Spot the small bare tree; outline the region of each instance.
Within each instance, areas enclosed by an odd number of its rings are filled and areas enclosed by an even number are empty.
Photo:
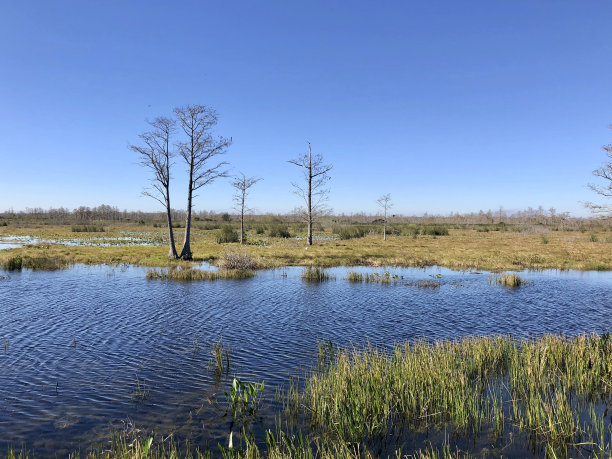
[[[593,175],[605,180],[604,185],[589,184],[589,187],[595,192],[600,195],[608,198],[612,198],[612,144],[602,146],[607,156],[611,161],[606,162],[599,168],[593,171]],[[595,213],[606,214],[612,215],[612,205],[602,205],[591,203],[586,203],[586,206]]]
[[[152,170],[153,171],[152,188],[143,190],[143,195],[148,196],[156,200],[165,206],[166,212],[169,236],[169,257],[174,258],[178,257],[175,245],[172,223],[171,207],[170,200],[170,173],[171,159],[175,154],[170,148],[170,140],[172,135],[175,131],[175,121],[166,117],[160,117],[148,122],[153,129],[140,135],[141,145],[130,145],[129,148],[140,156],[140,164]]]
[[[236,189],[233,199],[235,203],[235,207],[240,213],[240,220],[241,224],[240,231],[240,243],[244,245],[244,213],[250,211],[246,205],[246,198],[248,194],[248,190],[254,185],[263,179],[256,177],[246,177],[244,173],[239,173],[232,182],[232,186]]]
[[[308,245],[312,245],[313,218],[324,211],[325,203],[328,199],[329,189],[325,187],[330,178],[328,174],[331,170],[333,166],[324,164],[322,156],[318,154],[313,157],[311,150],[311,145],[308,141],[308,152],[297,158],[288,162],[304,169],[304,176],[306,184],[302,185],[292,182],[292,185],[296,194],[304,199],[306,206],[303,213],[308,225]]]
[[[394,206],[391,202],[391,194],[385,194],[377,200],[378,205],[382,208],[384,217],[383,220],[383,240],[387,241],[386,240],[386,236],[387,216],[388,210]]]
[[[214,165],[209,164],[213,158],[226,152],[231,143],[231,139],[213,136],[211,130],[216,125],[218,119],[216,111],[209,107],[201,105],[188,105],[174,109],[180,127],[186,136],[186,140],[178,144],[178,152],[187,164],[189,173],[188,186],[187,212],[184,244],[180,256],[184,260],[192,260],[192,255],[190,243],[191,218],[195,191],[221,177],[227,177],[227,172],[224,168],[229,163],[221,162]]]

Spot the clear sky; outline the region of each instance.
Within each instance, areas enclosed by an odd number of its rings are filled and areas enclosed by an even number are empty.
[[[355,1],[12,1],[0,0],[0,210],[108,204],[124,209],[159,210],[158,202],[140,195],[148,176],[128,147],[147,126],[144,120],[171,113],[175,106],[200,103],[214,107],[221,116],[215,133],[234,138],[226,158],[233,170],[265,179],[253,187],[249,203],[258,212],[287,212],[299,204],[289,184],[301,177],[298,168],[286,162],[304,152],[307,140],[333,166],[329,204],[337,213],[376,212],[376,198],[390,192],[398,214],[466,212],[503,207],[511,211],[539,205],[586,216],[580,202],[597,198],[586,186],[605,158],[601,146],[612,141],[612,38],[610,34],[611,0]],[[200,191],[195,210],[231,211],[232,186],[225,179]],[[172,187],[174,208],[186,207],[185,167],[177,157]]]

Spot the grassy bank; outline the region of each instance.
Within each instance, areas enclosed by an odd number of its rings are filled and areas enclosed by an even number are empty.
[[[324,267],[346,265],[383,266],[388,265],[421,267],[435,265],[456,269],[480,269],[490,271],[516,271],[526,269],[612,270],[612,231],[603,227],[589,232],[571,231],[550,231],[544,235],[530,231],[483,231],[467,228],[445,228],[449,235],[438,235],[423,231],[414,236],[408,233],[390,236],[384,242],[379,234],[365,234],[359,238],[339,239],[332,228],[324,229],[315,235],[322,239],[307,248],[304,240],[270,236],[265,232],[258,234],[259,228],[254,227],[248,234],[248,243],[243,250],[257,262],[259,269],[295,265]],[[62,264],[131,264],[154,267],[168,267],[180,264],[167,258],[166,234],[162,228],[144,227],[137,225],[106,225],[103,233],[73,232],[70,226],[48,226],[16,227],[10,226],[0,227],[0,235],[34,236],[43,240],[74,240],[95,244],[99,241],[113,241],[126,235],[138,234],[142,240],[153,245],[143,246],[114,243],[103,246],[60,245],[47,243],[0,251],[0,263],[5,264],[11,257],[52,258]],[[200,229],[196,227],[193,232],[192,248],[196,261],[218,262],[228,247],[238,247],[237,243],[217,244],[218,229]],[[182,241],[182,229],[177,229],[176,240]],[[302,234],[294,231],[293,236]]]

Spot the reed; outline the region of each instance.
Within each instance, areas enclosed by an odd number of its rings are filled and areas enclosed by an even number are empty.
[[[8,271],[14,271],[21,270],[23,265],[23,260],[21,256],[15,256],[10,258],[5,262],[3,264],[3,268]]]
[[[314,424],[329,438],[355,444],[367,444],[376,439],[385,439],[393,425],[402,425],[415,432],[434,427],[451,429],[457,435],[469,432],[480,432],[488,425],[501,436],[507,429],[515,429],[526,434],[537,447],[548,448],[561,456],[573,445],[595,437],[603,450],[610,451],[611,437],[599,420],[586,427],[580,417],[602,397],[606,400],[612,375],[612,341],[608,335],[569,338],[545,336],[536,340],[515,341],[506,337],[483,337],[449,341],[407,343],[388,352],[369,346],[362,349],[337,349],[333,363],[322,372],[315,372],[307,383],[305,399]]]
[[[347,280],[350,282],[357,283],[362,283],[364,280],[364,275],[360,273],[351,271],[352,272],[349,272],[347,276]]]
[[[215,366],[214,370],[215,374],[220,375],[224,372],[229,373],[230,365],[230,349],[223,344],[222,338],[220,338],[218,342],[213,344],[212,349],[212,353],[214,360]]]
[[[237,280],[250,278],[255,275],[255,271],[250,271],[235,269],[231,270],[227,269],[216,271],[212,271],[189,268],[170,268],[168,269],[149,269],[146,274],[146,278],[150,280],[156,279],[180,281],[205,281],[226,280],[233,279]]]
[[[325,282],[331,280],[335,280],[335,276],[328,274],[323,268],[319,267],[311,267],[313,266],[307,268],[303,271],[301,276],[304,281],[309,282],[316,283]]]
[[[515,288],[519,287],[525,284],[525,281],[521,277],[516,274],[503,274],[503,275],[493,277],[494,281],[498,284],[506,287]]]

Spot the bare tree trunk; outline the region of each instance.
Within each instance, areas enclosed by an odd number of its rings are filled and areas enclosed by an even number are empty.
[[[387,222],[386,211],[384,216],[383,233],[383,240],[386,241],[386,226]]]
[[[312,247],[312,161],[311,146],[309,142],[309,158],[308,181],[308,192],[307,201],[308,223],[308,245]]]
[[[187,213],[185,229],[185,235],[183,247],[180,256],[181,259],[186,260],[192,260],[192,253],[190,247],[190,236],[191,222],[192,208],[193,186],[193,161],[190,165],[189,183],[188,194]]]
[[[240,240],[240,244],[244,244],[244,199],[243,201],[241,211],[241,221]]]
[[[172,219],[171,215],[169,198],[168,196],[167,205],[167,217],[169,236],[169,257],[174,258],[178,258],[178,255],[176,251],[175,243],[172,224]]]

